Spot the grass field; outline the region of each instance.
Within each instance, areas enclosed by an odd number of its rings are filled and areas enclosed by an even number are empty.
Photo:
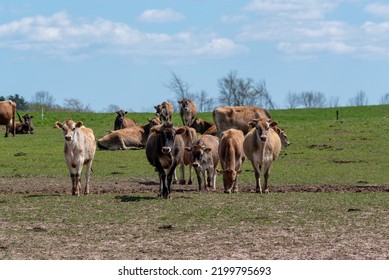
[[[389,259],[387,247],[389,239],[389,162],[389,106],[370,106],[356,108],[277,110],[271,112],[273,117],[285,129],[292,144],[282,150],[280,158],[274,162],[269,186],[282,191],[264,195],[254,194],[254,176],[250,163],[245,163],[239,181],[245,191],[235,195],[223,195],[221,178],[217,180],[218,192],[196,192],[197,184],[187,187],[173,185],[173,200],[156,199],[158,176],[146,160],[144,151],[97,151],[92,174],[92,195],[77,197],[70,196],[70,180],[63,156],[62,132],[53,126],[55,121],[70,118],[81,120],[95,131],[96,138],[100,138],[113,128],[114,114],[84,114],[46,113],[43,120],[34,114],[35,134],[0,139],[1,150],[0,177],[0,259]],[[153,113],[133,113],[129,115],[143,125]],[[303,192],[310,186],[325,187],[336,192]],[[211,113],[201,113],[199,117],[212,121]],[[179,125],[181,120],[176,114],[173,121]],[[351,192],[342,190],[348,186],[353,187]],[[381,191],[368,191],[375,186]],[[339,109],[339,120],[335,119]]]

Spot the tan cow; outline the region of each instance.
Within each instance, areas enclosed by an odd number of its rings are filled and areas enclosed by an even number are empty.
[[[136,126],[119,130],[113,131],[107,135],[101,138],[97,141],[99,148],[103,149],[114,150],[138,150],[144,148],[151,128],[156,125],[160,124],[160,120],[156,117],[150,120],[148,118],[148,123],[142,126]]]
[[[192,165],[195,169],[198,181],[199,190],[203,189],[201,188],[204,183],[204,190],[208,190],[208,188],[213,188],[211,189],[216,190],[216,170],[219,160],[219,152],[218,154],[219,141],[218,137],[210,135],[204,134],[199,137],[190,147],[186,146],[185,151],[190,152]]]
[[[16,133],[15,128],[15,121],[16,107],[16,103],[10,100],[5,100],[7,101],[0,101],[0,125],[4,125],[6,126],[5,133],[5,137],[8,137],[8,133],[9,133],[11,128],[12,128],[12,132],[14,137]]]
[[[267,119],[271,119],[271,116],[269,112],[263,108],[251,106],[224,106],[222,107],[218,107],[213,110],[213,115],[214,121],[217,127],[219,134],[224,131],[231,128],[237,129],[242,131],[245,135],[249,132],[249,128],[248,124],[254,119],[262,118]]]
[[[197,108],[195,104],[192,100],[185,98],[181,99],[183,100],[178,101],[178,102],[180,106],[180,115],[184,126],[192,126],[193,123],[196,118],[197,114]]]
[[[262,187],[260,181],[260,174],[262,166],[264,166],[264,192],[267,193],[269,192],[268,182],[270,170],[273,161],[277,159],[281,149],[281,141],[278,135],[270,126],[278,125],[271,120],[263,119],[256,119],[249,123],[252,128],[245,138],[243,145],[245,154],[252,163],[254,169],[256,182],[256,192],[263,193]]]
[[[115,119],[114,126],[114,130],[119,130],[121,129],[128,128],[136,126],[136,122],[133,120],[129,118],[125,118],[125,115],[129,112],[122,110],[118,110],[116,113],[117,115]]]
[[[213,125],[213,124],[204,120],[200,118],[196,117],[191,126],[193,128],[199,133],[202,134],[206,133]]]
[[[188,184],[192,184],[193,183],[192,178],[192,163],[190,157],[190,152],[189,152],[185,150],[183,155],[183,159],[180,164],[180,169],[181,175],[180,184],[184,184],[186,183],[185,176],[185,166],[189,166],[189,173]],[[184,142],[184,146],[187,147],[192,145],[194,141],[196,141],[197,137],[196,130],[193,128],[186,126],[181,127],[186,131],[179,135],[181,136],[176,135],[178,136],[176,137],[182,137]]]
[[[240,168],[245,159],[243,151],[243,146],[244,136],[242,131],[235,129],[229,129],[223,132],[222,132],[219,145],[219,157],[222,169],[217,172],[223,174],[224,193],[239,192],[237,181],[238,173],[239,175],[242,171]]]
[[[82,122],[75,123],[73,120],[67,120],[63,123],[56,121],[57,127],[63,130],[64,140],[65,138],[64,153],[66,162],[72,181],[72,195],[76,195],[79,196],[81,191],[81,176],[83,165],[86,165],[86,182],[84,190],[84,195],[89,194],[89,186],[91,169],[96,149],[95,136],[94,138],[93,130],[84,126]]]
[[[173,104],[170,103],[166,101],[165,101],[160,104],[155,106],[154,107],[156,111],[156,115],[159,116],[161,123],[163,122],[167,122],[171,123],[174,109]]]
[[[283,129],[277,126],[279,125],[275,125],[270,127],[279,135],[281,142],[282,146],[284,147],[288,147],[290,144],[288,137],[284,129]]]

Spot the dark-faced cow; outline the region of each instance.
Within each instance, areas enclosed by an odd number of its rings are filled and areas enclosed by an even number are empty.
[[[219,145],[219,157],[222,169],[217,171],[222,174],[223,177],[224,193],[239,192],[237,181],[238,173],[239,175],[242,171],[240,168],[245,159],[243,150],[243,146],[244,136],[242,130],[233,129],[229,129],[223,132],[222,132]]]
[[[205,191],[209,188],[216,190],[216,170],[219,160],[219,155],[218,151],[219,143],[219,139],[215,136],[204,134],[199,137],[199,139],[194,142],[190,147],[186,146],[185,151],[190,152],[192,165],[195,169],[198,181],[199,190],[201,190],[203,185]]]
[[[82,122],[75,122],[71,120],[67,120],[64,122],[56,122],[57,127],[63,130],[64,140],[65,140],[64,149],[65,160],[72,180],[72,195],[76,195],[79,196],[81,191],[81,176],[83,165],[86,165],[86,181],[84,191],[84,195],[89,194],[89,186],[91,169],[96,149],[95,136],[94,138],[93,130],[84,126]]]
[[[237,129],[242,131],[245,135],[249,132],[249,128],[248,124],[254,119],[264,118],[265,119],[271,119],[271,116],[269,112],[263,108],[251,106],[225,106],[221,107],[218,107],[213,110],[213,117],[219,133],[231,128]]]
[[[138,150],[144,148],[149,134],[152,127],[156,125],[160,124],[159,118],[155,117],[147,122],[149,123],[142,126],[135,126],[128,128],[113,131],[98,140],[97,142],[100,149],[115,150]]]
[[[136,122],[133,120],[129,118],[125,118],[125,115],[129,112],[122,110],[118,110],[116,113],[117,115],[115,119],[114,126],[114,131],[126,128],[128,128],[136,126]]]
[[[16,122],[15,125],[15,130],[16,134],[33,134],[34,126],[33,128],[32,120],[33,116],[28,114],[26,114],[21,117],[20,116],[18,112],[17,113],[17,114],[19,118],[19,122]],[[12,134],[12,131],[11,132]]]
[[[197,109],[195,104],[192,100],[185,98],[181,99],[183,100],[178,101],[178,102],[180,106],[180,115],[184,126],[192,126],[193,123],[196,118],[197,114]]]
[[[268,182],[270,170],[273,161],[277,159],[281,149],[281,141],[279,135],[269,127],[277,125],[272,120],[262,119],[256,119],[249,123],[252,128],[246,136],[243,144],[245,155],[252,163],[254,169],[256,182],[256,192],[263,193],[262,187],[260,181],[260,174],[263,165],[264,167],[264,192],[267,193],[269,192]]]
[[[160,126],[153,128],[146,145],[146,156],[150,164],[154,166],[159,175],[160,187],[159,197],[166,199],[171,198],[171,185],[176,167],[182,160],[184,149],[184,142],[180,134],[184,133],[185,129],[181,128],[176,129],[169,123],[165,123]]]
[[[161,123],[163,122],[167,122],[172,123],[172,118],[174,109],[173,104],[170,103],[166,101],[165,101],[160,104],[155,106],[154,107],[156,111],[156,115],[159,116]]]
[[[191,127],[195,129],[197,133],[203,134],[213,126],[213,124],[204,120],[200,118],[196,117],[191,126]]]
[[[14,137],[15,135],[15,128],[16,128],[15,124],[16,104],[16,103],[10,100],[6,100],[8,101],[0,101],[0,125],[5,125],[5,137],[9,137],[7,136],[11,129]]]

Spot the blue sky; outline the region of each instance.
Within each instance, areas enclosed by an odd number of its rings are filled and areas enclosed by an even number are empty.
[[[379,104],[380,97],[389,92],[389,1],[337,0],[328,1],[312,0],[252,0],[240,1],[234,0],[194,1],[170,0],[158,1],[144,0],[44,1],[0,0],[0,95],[20,94],[30,101],[37,91],[45,90],[55,97],[56,103],[62,105],[65,98],[76,98],[96,111],[103,111],[111,104],[135,111],[153,111],[153,106],[167,99],[174,99],[175,95],[166,88],[173,71],[189,84],[191,92],[198,93],[203,90],[211,97],[217,99],[219,92],[217,81],[231,71],[237,71],[240,77],[266,81],[267,88],[278,109],[287,107],[286,97],[289,92],[320,91],[328,97],[339,97],[339,105],[348,105],[350,99],[362,90],[368,95],[368,104]]]

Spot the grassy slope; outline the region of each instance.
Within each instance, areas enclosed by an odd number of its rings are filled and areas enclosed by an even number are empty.
[[[277,110],[272,111],[272,115],[287,132],[292,145],[287,148],[283,148],[280,158],[274,162],[270,181],[274,185],[326,184],[337,185],[373,184],[389,184],[387,152],[389,148],[389,106],[384,106],[359,107],[339,108],[340,120],[335,120],[336,109],[311,109]],[[67,171],[62,154],[63,142],[61,131],[53,127],[56,120],[64,120],[70,116],[75,120],[82,120],[86,126],[93,128],[97,139],[103,136],[112,128],[115,114],[47,113],[43,122],[36,114],[34,119],[37,132],[33,135],[20,135],[6,139],[0,138],[1,151],[0,176],[8,177],[43,176],[67,176]],[[93,177],[102,179],[107,177],[156,178],[157,175],[146,160],[144,150],[139,151],[98,151],[95,158]],[[243,167],[244,171],[240,177],[240,182],[254,183],[254,177],[250,162],[246,161]],[[146,118],[154,117],[152,113],[133,113],[129,115],[141,124],[146,123]],[[212,121],[211,113],[201,113],[199,117]],[[173,119],[178,126],[181,122],[177,114]],[[220,177],[217,184],[221,184]]]

